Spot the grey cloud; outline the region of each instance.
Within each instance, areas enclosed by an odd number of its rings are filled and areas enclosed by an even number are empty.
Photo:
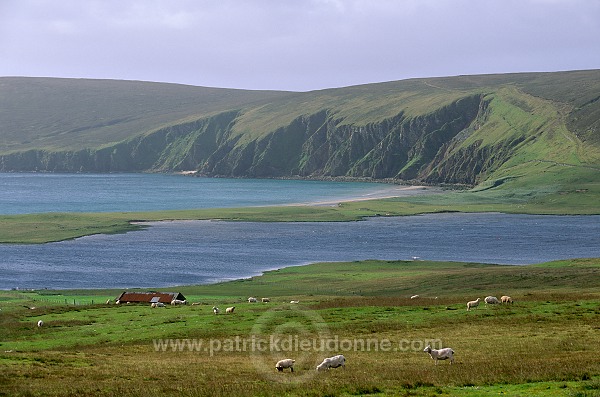
[[[25,75],[133,79],[240,88],[307,90],[416,77],[462,74],[600,68],[600,2],[581,0],[401,0],[306,0],[284,1],[268,0],[170,1],[166,0],[90,1],[8,0],[0,3],[0,75]]]

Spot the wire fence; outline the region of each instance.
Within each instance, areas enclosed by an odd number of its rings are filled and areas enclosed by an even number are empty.
[[[15,297],[16,300],[22,300],[28,302],[32,305],[39,306],[53,306],[58,305],[81,306],[87,306],[103,304],[103,305],[110,304],[114,304],[115,300],[98,297],[99,298],[85,298],[60,297],[56,297],[24,296]]]
[[[38,302],[57,304],[71,305],[76,306],[83,306],[101,304],[106,304],[106,300],[82,299],[68,299],[70,298],[62,299],[38,298],[34,298],[33,301]]]

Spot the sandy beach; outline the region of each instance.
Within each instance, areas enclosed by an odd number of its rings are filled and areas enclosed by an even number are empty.
[[[323,206],[334,206],[340,203],[345,202],[360,201],[401,197],[405,197],[423,194],[433,194],[442,192],[442,189],[436,187],[424,186],[407,186],[391,185],[388,187],[384,187],[376,191],[359,196],[351,197],[340,197],[339,199],[306,203],[289,204],[292,205]]]

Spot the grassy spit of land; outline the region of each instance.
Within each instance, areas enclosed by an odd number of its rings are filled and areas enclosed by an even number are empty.
[[[0,395],[23,396],[145,396],[149,395],[220,396],[288,395],[337,396],[363,395],[462,396],[519,395],[524,396],[596,396],[600,394],[600,361],[596,353],[600,338],[600,258],[562,261],[523,267],[424,261],[372,261],[341,263],[322,263],[267,272],[263,276],[212,285],[178,287],[170,289],[183,292],[193,305],[152,309],[149,305],[117,305],[104,303],[122,292],[114,290],[40,291],[0,291]],[[421,350],[430,341],[456,350],[456,364],[435,363]],[[480,306],[467,312],[464,303],[480,296],[510,294],[516,302],[511,305]],[[315,367],[323,357],[341,352],[347,357],[347,367],[317,374]],[[297,360],[295,373],[278,373],[273,366],[277,360],[286,356]],[[213,315],[212,306],[236,306],[234,313]],[[247,296],[270,297],[271,303],[247,303]],[[252,349],[252,340],[264,342],[264,350]],[[304,349],[293,341],[315,343]],[[39,319],[45,321],[41,329],[36,326]]]
[[[596,180],[597,170],[589,170],[590,175],[582,177],[580,169],[572,178],[564,171],[554,174],[544,165],[544,171],[524,178],[494,181],[471,190],[452,190],[441,193],[379,199],[341,202],[337,205],[308,205],[264,207],[199,209],[146,212],[98,213],[58,213],[11,215],[0,215],[0,243],[42,243],[65,240],[95,234],[119,233],[137,230],[142,227],[136,222],[170,220],[211,219],[270,222],[277,221],[353,221],[373,216],[398,216],[444,212],[495,212],[529,214],[579,215],[600,214],[600,184]]]

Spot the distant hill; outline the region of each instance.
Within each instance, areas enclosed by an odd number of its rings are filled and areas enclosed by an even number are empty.
[[[162,127],[180,124],[188,117],[196,120],[263,100],[272,100],[286,95],[286,92],[236,90],[188,86],[184,85],[130,81],[48,78],[0,77],[0,153],[21,152],[33,149],[51,152],[93,149],[117,143]]]
[[[487,189],[497,187],[508,181],[560,186],[564,181],[580,180],[597,185],[600,181],[600,70],[562,72],[485,75],[414,79],[300,93],[288,92],[235,90],[131,81],[0,77],[0,171],[101,172],[181,171],[194,170],[201,175],[241,177],[346,177],[401,180],[434,184],[462,184]]]

